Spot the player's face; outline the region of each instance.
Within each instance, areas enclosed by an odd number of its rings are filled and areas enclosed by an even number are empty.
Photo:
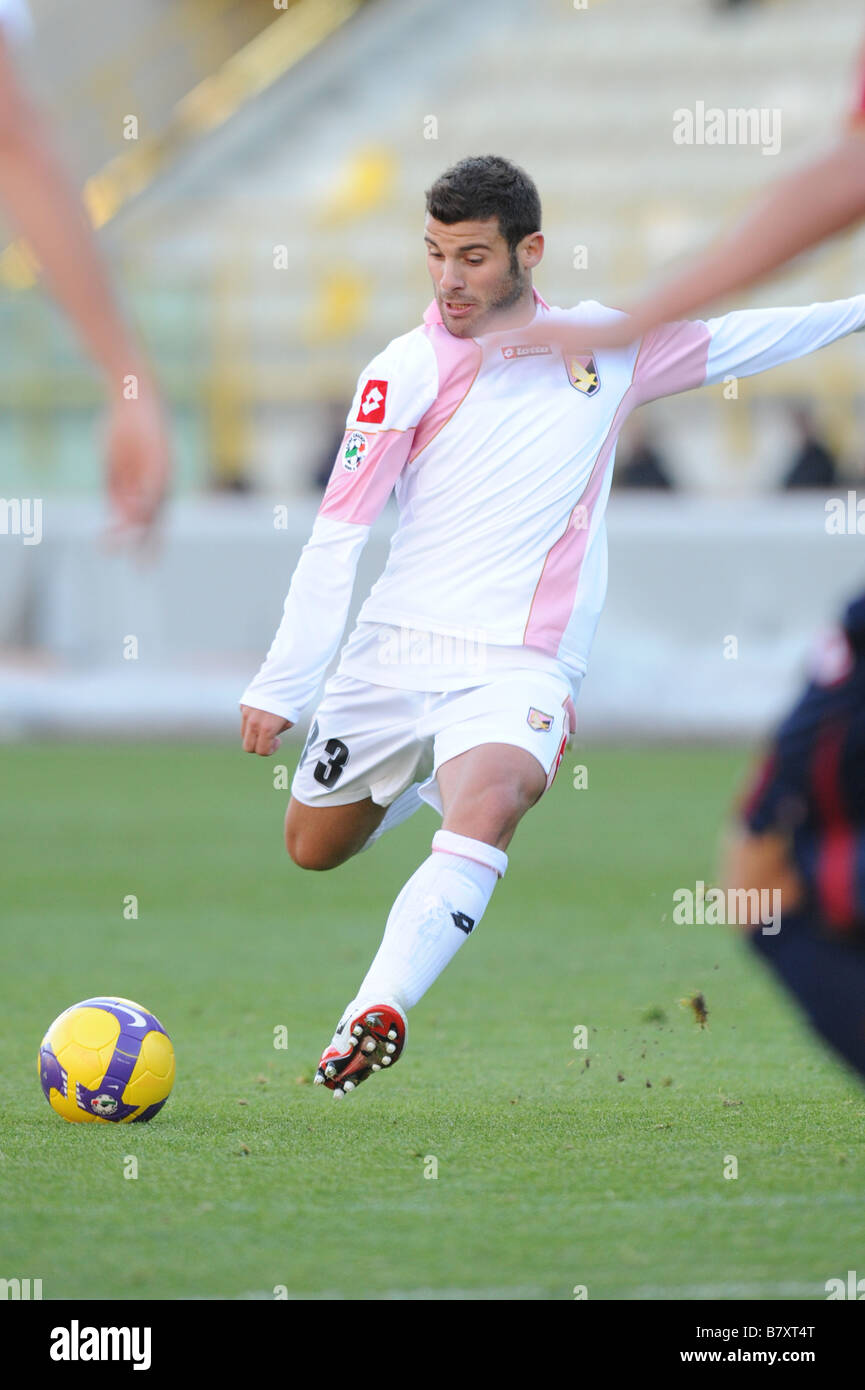
[[[543,239],[540,233],[524,239],[511,253],[494,217],[488,220],[445,224],[428,215],[424,226],[427,260],[443,325],[455,336],[470,337],[502,327],[516,326],[521,314],[528,320],[534,311],[530,269],[541,259]]]

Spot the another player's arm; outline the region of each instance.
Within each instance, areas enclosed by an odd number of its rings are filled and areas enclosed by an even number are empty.
[[[243,751],[269,756],[279,746],[278,735],[295,724],[312,698],[344,632],[360,556],[372,525],[382,511],[409,456],[418,422],[437,396],[438,376],[435,355],[423,335],[413,334],[392,343],[361,375],[346,423],[346,430],[310,537],[298,562],[284,606],[283,618],[264,664],[241,698]]]
[[[752,914],[753,894],[780,893],[781,913],[790,913],[802,907],[805,896],[805,887],[794,860],[793,833],[799,808],[806,806],[806,795],[802,780],[802,769],[795,766],[787,755],[787,745],[776,741],[763,757],[747,789],[735,809],[735,815],[723,833],[720,850],[720,874],[724,889],[744,891],[746,916],[737,925],[752,927],[758,925],[763,898],[758,896],[759,909]]]
[[[745,216],[671,279],[640,297],[621,317],[590,326],[571,324],[532,326],[525,335],[528,341],[555,341],[572,351],[623,348],[659,326],[693,314],[733,292],[755,285],[798,255],[865,218],[865,110],[833,147],[804,167],[778,180],[750,207]]]
[[[637,339],[659,324],[688,316],[730,293],[753,285],[799,254],[847,228],[865,216],[865,131],[858,125],[846,133],[834,147],[803,168],[775,182],[735,225],[675,277],[638,300],[622,323],[605,328],[608,344],[618,346]]]
[[[44,123],[19,83],[6,42],[0,30],[0,198],[17,230],[24,236],[42,267],[46,283],[78,332],[89,353],[103,373],[109,398],[108,443],[108,493],[120,524],[146,526],[154,520],[166,491],[171,469],[171,454],[163,411],[153,377],[140,348],[117,306],[94,234],[80,202],[52,148]],[[123,382],[133,375],[137,380],[137,399],[126,399]]]

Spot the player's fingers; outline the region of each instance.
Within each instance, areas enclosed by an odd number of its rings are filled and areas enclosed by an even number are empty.
[[[255,750],[258,755],[266,757],[271,755],[278,743],[275,745],[274,733],[272,725],[270,721],[263,721],[259,727]]]
[[[243,750],[248,753],[254,753],[258,751],[258,745],[260,734],[260,728],[259,721],[254,716],[250,716],[247,721],[243,734]]]

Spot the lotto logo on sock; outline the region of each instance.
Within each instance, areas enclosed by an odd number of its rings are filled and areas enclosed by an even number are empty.
[[[380,423],[384,422],[388,384],[386,380],[373,380],[367,382],[361,394],[361,401],[358,413],[358,421],[362,423]]]
[[[456,927],[467,935],[470,935],[476,921],[464,913],[451,911],[451,916]]]

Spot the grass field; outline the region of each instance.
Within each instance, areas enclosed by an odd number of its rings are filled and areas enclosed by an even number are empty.
[[[290,864],[280,844],[285,791],[273,790],[273,764],[220,746],[47,746],[3,749],[2,1104],[0,1277],[42,1278],[44,1298],[270,1298],[278,1285],[294,1298],[572,1299],[578,1285],[593,1299],[825,1299],[825,1280],[863,1266],[864,1094],[821,1050],[727,928],[672,925],[672,891],[713,877],[718,825],[746,763],[727,751],[579,749],[512,841],[509,870],[476,934],[412,1014],[408,1050],[393,1074],[374,1078],[341,1104],[310,1083],[317,1057],[373,954],[393,897],[426,853],[438,819],[426,809],[366,854],[327,875],[305,872]],[[35,1058],[44,1029],[69,1003],[101,992],[130,996],[158,1014],[175,1041],[179,1069],[172,1099],[149,1126],[69,1125],[51,1112],[39,1088]],[[679,1002],[699,990],[706,996],[708,1027]],[[589,788],[573,789],[573,762],[588,764]],[[125,895],[138,895],[139,920],[123,920]],[[589,1048],[573,1049],[575,1026],[589,1028]],[[138,1157],[138,1180],[124,1179],[125,1156]],[[288,1049],[273,1048],[278,1026],[288,1027]],[[738,1178],[724,1179],[727,1156],[737,1158]]]

